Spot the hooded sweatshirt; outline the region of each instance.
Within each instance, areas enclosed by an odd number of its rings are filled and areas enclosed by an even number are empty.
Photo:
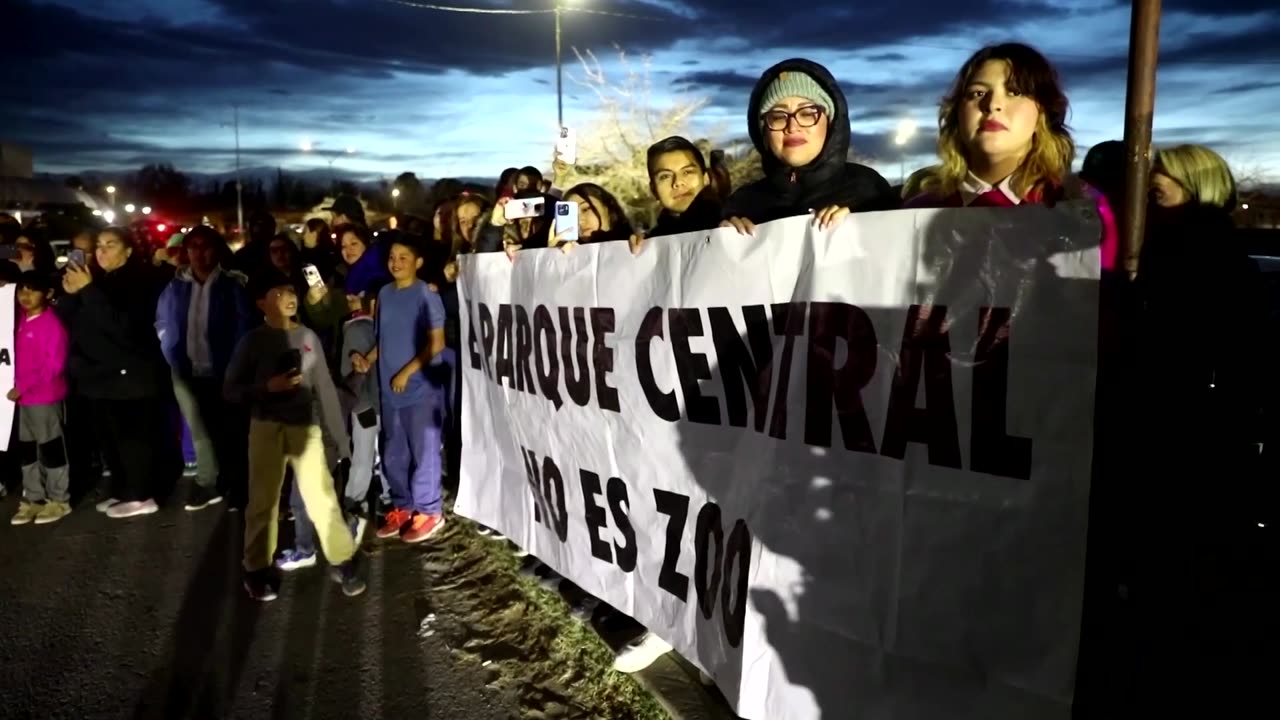
[[[722,211],[713,186],[707,185],[696,197],[685,211],[677,215],[666,209],[662,210],[654,226],[648,234],[651,238],[693,232],[707,231],[719,226],[722,218]]]
[[[760,155],[765,178],[740,188],[731,195],[724,209],[724,217],[744,217],[757,224],[805,214],[830,206],[844,206],[855,212],[897,209],[901,202],[886,180],[871,168],[846,161],[850,145],[850,127],[847,100],[835,79],[825,67],[805,59],[789,59],[765,71],[753,90],[748,105],[747,119],[751,140]],[[768,148],[760,114],[765,108],[758,107],[769,85],[783,72],[802,73],[813,79],[831,98],[835,107],[828,109],[828,135],[820,153],[808,166],[791,168],[774,156]]]

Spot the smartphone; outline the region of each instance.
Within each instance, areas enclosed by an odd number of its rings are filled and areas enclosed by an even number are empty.
[[[283,353],[277,362],[276,374],[290,375],[301,373],[302,357],[301,350],[295,348],[291,348]]]
[[[555,220],[554,235],[560,242],[579,241],[579,205],[575,202],[555,202]]]
[[[575,165],[577,160],[576,133],[574,129],[569,127],[561,127],[555,146],[555,151],[558,159],[569,165]]]
[[[68,264],[74,265],[81,268],[87,268],[87,259],[84,251],[80,249],[73,249],[67,254]]]
[[[323,286],[323,280],[317,268],[312,264],[307,264],[303,266],[302,271],[307,284],[312,288],[317,288]]]
[[[532,198],[512,199],[504,206],[504,216],[509,221],[539,217],[543,215],[545,208],[545,199],[541,197]]]

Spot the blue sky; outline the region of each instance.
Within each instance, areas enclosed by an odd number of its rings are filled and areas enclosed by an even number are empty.
[[[7,30],[0,61],[12,69],[0,115],[0,140],[32,146],[38,171],[132,170],[147,162],[166,161],[188,171],[221,172],[233,167],[232,105],[239,102],[243,164],[291,169],[325,168],[325,152],[358,151],[335,161],[339,169],[375,178],[412,170],[423,176],[494,176],[507,165],[547,165],[556,115],[552,16],[457,13],[410,6],[427,0],[13,0],[5,11]],[[654,110],[706,98],[690,132],[725,142],[745,135],[745,99],[758,73],[780,59],[803,55],[827,65],[848,89],[856,148],[894,182],[902,154],[891,144],[895,124],[909,116],[922,128],[907,148],[907,170],[930,162],[938,99],[966,55],[986,43],[1017,39],[1037,46],[1059,66],[1073,104],[1070,121],[1081,149],[1122,135],[1129,3],[1118,0],[918,0],[911,2],[811,0],[799,5],[724,0],[564,0],[574,10],[565,13],[566,124],[588,125],[599,118],[598,100],[577,82],[585,76],[569,48],[595,51],[608,77],[625,78],[614,45],[628,52],[634,70],[647,68]],[[1275,0],[1165,0],[1155,131],[1157,144],[1195,142],[1212,146],[1245,175],[1280,180],[1280,4]],[[554,0],[434,0],[436,4],[496,10],[546,10]],[[307,139],[318,151],[307,156],[298,148]]]

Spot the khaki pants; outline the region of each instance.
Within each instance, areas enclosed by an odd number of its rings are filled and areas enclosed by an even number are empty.
[[[251,422],[249,433],[249,473],[248,504],[246,510],[243,566],[248,572],[271,567],[277,545],[279,505],[286,465],[291,466],[308,515],[312,520],[322,550],[330,565],[339,565],[351,559],[355,552],[354,542],[341,511],[326,460],[322,432],[318,426],[293,426],[254,418]]]

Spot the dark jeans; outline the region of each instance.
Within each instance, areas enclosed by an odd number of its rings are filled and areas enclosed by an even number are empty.
[[[191,433],[196,452],[197,472],[196,483],[209,490],[217,489],[230,503],[242,505],[247,496],[247,454],[246,439],[248,432],[247,414],[244,409],[225,401],[222,391],[222,380],[215,378],[182,378],[175,373],[173,377],[176,399]]]
[[[152,499],[167,493],[180,470],[180,456],[170,423],[170,400],[160,395],[137,399],[107,399],[91,398],[88,403],[95,437],[111,474],[111,496],[123,502]]]

